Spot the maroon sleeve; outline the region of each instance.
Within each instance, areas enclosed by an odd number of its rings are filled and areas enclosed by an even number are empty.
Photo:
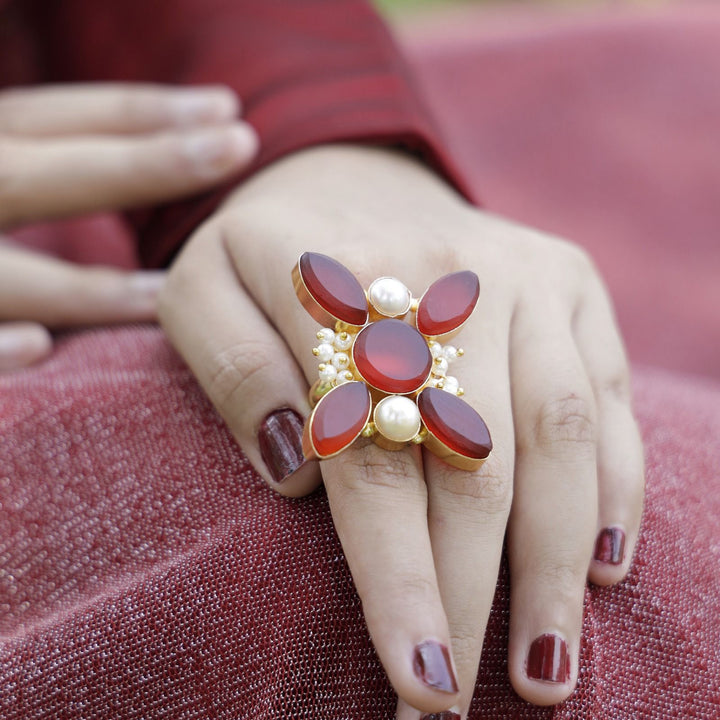
[[[419,97],[393,39],[369,4],[361,0],[118,0],[64,0],[56,3],[38,2],[35,20],[42,30],[50,80],[120,80],[177,83],[223,83],[233,88],[243,100],[244,116],[260,133],[262,151],[249,173],[292,151],[319,143],[346,141],[399,145],[419,154],[469,198],[472,194],[442,145],[437,129]],[[221,189],[186,201],[132,214],[144,262],[152,266],[165,263],[197,224],[209,214],[239,178]]]

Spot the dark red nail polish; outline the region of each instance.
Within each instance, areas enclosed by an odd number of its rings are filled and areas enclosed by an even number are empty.
[[[610,527],[602,530],[598,535],[595,546],[594,555],[594,559],[599,562],[615,565],[622,564],[624,557],[625,534],[620,528],[614,527]]]
[[[429,687],[445,692],[452,693],[458,692],[458,684],[452,666],[449,651],[447,647],[437,642],[429,640],[416,646],[414,651],[413,666],[414,672],[423,683]]]
[[[570,659],[565,641],[556,634],[544,634],[533,641],[528,654],[526,670],[528,677],[532,679],[557,683],[566,683],[570,676]]]
[[[421,717],[420,720],[461,720],[461,716],[457,713],[452,711],[442,711],[444,712],[436,713],[426,714]]]
[[[281,482],[302,466],[305,460],[302,448],[302,439],[304,422],[301,416],[293,410],[288,408],[283,408],[272,413],[265,418],[258,431],[258,438],[261,455],[275,482]]]

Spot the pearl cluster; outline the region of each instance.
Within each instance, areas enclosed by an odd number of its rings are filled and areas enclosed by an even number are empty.
[[[350,361],[349,351],[355,338],[348,332],[336,332],[329,328],[323,328],[315,335],[320,342],[317,347],[313,348],[313,353],[320,361],[318,368],[318,376],[321,381],[336,386],[354,379],[353,374],[349,369]]]
[[[432,377],[430,382],[433,386],[455,395],[460,396],[464,394],[463,390],[459,385],[457,378],[447,375],[449,365],[463,355],[464,351],[460,348],[450,345],[444,346],[437,342],[431,340],[428,344],[433,358]]]

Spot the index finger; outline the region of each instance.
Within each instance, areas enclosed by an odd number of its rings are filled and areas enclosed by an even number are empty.
[[[27,136],[58,136],[84,134],[131,134],[146,133],[169,128],[227,122],[237,118],[240,109],[239,100],[229,88],[218,86],[192,87],[175,87],[150,84],[110,83],[80,83],[6,89],[0,92],[0,133]]]

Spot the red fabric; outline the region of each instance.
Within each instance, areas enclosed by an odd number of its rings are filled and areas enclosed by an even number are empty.
[[[249,174],[289,152],[315,144],[336,141],[370,142],[401,145],[423,157],[469,195],[462,175],[455,171],[432,120],[422,104],[393,41],[368,2],[361,0],[200,0],[124,0],[116,2],[73,0],[51,3],[36,0],[25,5],[25,21],[36,37],[36,77],[46,81],[149,81],[192,84],[223,83],[235,89],[243,101],[245,118],[259,131],[262,149]],[[163,265],[202,219],[209,215],[237,179],[223,189],[194,200],[131,215],[139,237],[141,256],[147,265]]]
[[[392,717],[395,699],[373,650],[322,492],[295,502],[273,494],[254,473],[187,370],[154,327],[83,332],[63,339],[54,357],[42,367],[0,378],[0,528],[0,717],[10,720],[57,718],[173,719],[188,718],[351,718],[360,720]],[[501,575],[470,717],[585,719],[714,719],[720,716],[719,678],[720,595],[717,585],[720,445],[706,440],[720,435],[720,385],[636,369],[636,404],[647,446],[648,492],[643,530],[630,576],[616,588],[587,590],[579,688],[568,702],[555,708],[532,708],[514,696],[507,679],[508,578],[506,568]]]
[[[9,720],[47,719],[330,718],[391,718],[395,699],[367,637],[358,600],[334,532],[323,492],[297,502],[275,496],[256,476],[187,371],[156,328],[134,327],[72,334],[61,339],[56,355],[38,368],[0,377],[0,716]],[[517,699],[508,684],[506,662],[508,603],[507,568],[501,574],[470,717],[656,720],[674,717],[714,720],[720,716],[720,591],[717,584],[720,446],[720,385],[639,367],[635,373],[637,409],[647,446],[648,494],[642,533],[630,577],[616,588],[587,590],[579,688],[567,703],[554,708],[533,708]],[[533,87],[537,65],[578,30],[516,42],[508,36],[465,44],[463,56],[446,43],[441,54],[425,39],[414,48],[428,87],[444,116],[444,124],[459,133],[456,150],[491,203],[531,212],[541,222],[574,225],[589,238],[599,222],[630,279],[656,271],[635,248],[647,248],[647,228],[663,229],[656,216],[681,229],[696,221],[713,230],[717,210],[704,200],[685,209],[668,193],[663,204],[626,202],[640,168],[654,177],[650,151],[636,168],[596,177],[603,210],[591,215],[583,184],[551,153],[541,162],[538,148],[554,149],[562,138],[582,158],[581,134],[592,137],[594,115],[581,115],[588,128],[557,136],[551,123],[541,124],[554,142],[528,142],[542,101],[562,106],[564,82],[547,85],[536,104],[506,115],[494,107],[501,97],[494,74],[504,75],[515,92]],[[666,140],[693,129],[712,157],[713,148],[704,117],[717,118],[710,74],[684,74],[712,62],[716,51],[705,38],[715,25],[693,25],[694,43],[676,31],[683,15],[669,14],[659,25],[607,23],[581,33],[572,58],[582,57],[591,38],[606,49],[592,64],[603,80],[587,89],[590,98],[638,62],[604,77],[600,69],[618,56],[637,60],[637,47],[649,54],[641,84],[613,109],[645,108],[634,120],[646,128],[652,104],[633,105],[649,82],[677,88],[665,68],[686,68],[680,76],[694,79],[682,108],[698,107],[698,122],[668,126]],[[623,250],[608,229],[632,211]],[[704,199],[705,188],[689,169],[680,185],[684,199],[694,187]],[[693,252],[705,258],[712,248],[696,233],[685,236]],[[702,328],[687,314],[689,340],[700,354]],[[635,300],[629,278],[619,299],[623,315]],[[664,55],[656,39],[678,36],[675,55]],[[488,82],[485,103],[474,103],[480,77]],[[504,158],[521,138],[534,150]],[[632,315],[635,332],[643,331],[643,314]],[[26,42],[24,58],[38,57],[32,42]],[[679,241],[666,250],[679,263]],[[489,138],[506,141],[496,154]],[[700,170],[699,177],[712,184],[712,172]],[[468,95],[470,67],[478,75]],[[704,168],[704,157],[696,152],[691,161]],[[584,211],[590,230],[576,219]],[[681,232],[662,234],[670,242]]]

